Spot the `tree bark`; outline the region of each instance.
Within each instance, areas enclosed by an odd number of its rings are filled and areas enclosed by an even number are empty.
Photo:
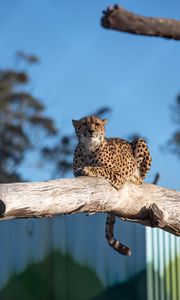
[[[172,19],[162,18],[156,18],[140,16],[133,13],[119,6],[115,5],[115,6],[107,8],[107,10],[103,12],[104,14],[101,20],[101,24],[104,28],[117,30],[119,31],[126,32],[134,34],[150,36],[154,36],[172,39],[180,40],[180,22]]]
[[[169,190],[165,188],[151,184],[143,184],[139,186],[130,183],[126,183],[121,190],[118,191],[102,178],[86,177],[79,177],[72,179],[60,179],[47,182],[27,183],[0,184],[0,220],[6,220],[16,218],[43,217],[49,217],[54,215],[71,214],[85,212],[90,214],[100,212],[106,213],[109,212],[115,214],[124,220],[136,222],[148,226],[161,228],[180,237],[180,192],[173,190]]]

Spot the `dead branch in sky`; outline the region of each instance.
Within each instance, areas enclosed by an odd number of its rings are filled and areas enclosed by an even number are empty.
[[[102,13],[104,14],[101,20],[101,24],[104,28],[108,29],[112,29],[120,31],[139,35],[154,36],[172,39],[180,40],[180,21],[172,19],[164,18],[157,18],[141,16],[133,13],[117,5],[113,5],[115,6],[109,7]]]

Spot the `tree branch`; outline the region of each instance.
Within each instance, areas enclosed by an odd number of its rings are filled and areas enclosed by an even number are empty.
[[[172,19],[162,18],[156,18],[140,16],[133,13],[117,5],[112,6],[114,7],[109,7],[105,12],[104,10],[104,15],[101,19],[101,24],[104,28],[111,29],[141,35],[162,37],[171,39],[180,40],[180,22]]]
[[[49,217],[55,215],[80,213],[81,212],[91,213],[104,212],[110,212],[118,216],[124,220],[136,222],[148,226],[161,228],[180,237],[180,192],[173,190],[169,190],[165,188],[151,184],[145,184],[138,186],[131,183],[126,183],[122,189],[118,191],[102,178],[84,177],[79,177],[72,179],[62,179],[45,182],[2,184],[0,186],[0,220],[6,220],[16,218],[43,217]]]

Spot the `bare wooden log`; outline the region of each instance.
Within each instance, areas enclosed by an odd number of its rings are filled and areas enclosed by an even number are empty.
[[[84,177],[79,177],[72,179],[62,179],[45,182],[40,182],[4,184],[0,184],[0,220],[6,220],[16,218],[43,217],[49,217],[54,215],[71,214],[83,212],[89,213],[106,212],[110,212],[118,216],[124,220],[136,222],[148,226],[161,228],[180,237],[180,192],[151,184],[145,184],[138,186],[131,183],[126,183],[122,189],[118,191],[102,178]]]
[[[180,40],[180,21],[172,19],[164,18],[156,18],[148,17],[137,15],[117,5],[112,6],[114,7],[110,7],[102,13],[105,13],[101,19],[101,24],[104,28],[108,29],[112,29],[120,31],[134,34],[150,36],[154,36],[172,39]]]

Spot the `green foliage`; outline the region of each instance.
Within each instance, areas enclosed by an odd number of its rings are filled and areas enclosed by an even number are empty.
[[[144,270],[139,273],[135,275],[131,278],[128,280],[122,283],[109,287],[103,291],[100,295],[96,296],[93,300],[106,300],[113,299],[132,300],[146,300],[147,298],[146,279],[146,271]]]
[[[13,276],[5,287],[0,292],[0,300],[17,300],[21,299],[26,300],[57,300],[61,299],[68,300],[82,300],[91,299],[103,290],[103,285],[94,272],[86,266],[81,265],[77,263],[68,255],[63,255],[59,252],[52,252],[43,262],[31,265],[23,272]]]

